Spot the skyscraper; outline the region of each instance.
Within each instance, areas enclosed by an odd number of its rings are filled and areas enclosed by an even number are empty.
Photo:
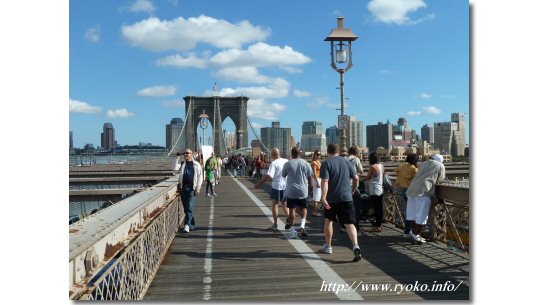
[[[115,133],[115,129],[113,128],[112,123],[104,123],[103,127],[103,131],[101,134],[101,148],[108,151],[114,150],[116,147]]]
[[[291,147],[291,128],[280,128],[280,122],[272,122],[272,127],[268,127],[260,128],[261,140],[265,146],[269,149],[275,148],[275,147],[279,149],[283,157],[287,157],[290,155]]]
[[[434,123],[434,148],[439,149],[442,154],[449,154],[454,157],[457,156],[463,156],[466,145],[465,113],[451,113],[451,122],[438,122]]]
[[[340,145],[340,128],[339,130],[337,126],[332,126],[328,128],[327,128],[325,133],[326,137],[326,144],[336,144]]]
[[[422,141],[426,141],[430,144],[433,144],[434,142],[434,127],[432,126],[428,126],[428,124],[426,124],[422,126],[421,131],[421,139]]]
[[[408,141],[411,142],[413,139],[414,134],[415,134],[413,130],[409,127],[406,119],[402,117],[398,119],[397,123],[398,124],[393,126],[393,137],[396,136],[401,136],[400,140],[404,141]]]
[[[384,124],[379,121],[377,125],[369,125],[366,127],[367,145],[369,149],[369,152],[376,152],[378,147],[382,147],[386,149],[390,149],[390,143],[393,138],[392,132],[393,128],[392,124],[388,121]]]
[[[308,153],[314,152],[316,150],[320,150],[321,153],[325,155],[327,150],[326,137],[323,133],[323,127],[322,122],[316,121],[307,121],[303,123],[302,127],[301,146],[301,151]]]
[[[180,136],[181,130],[183,129],[184,123],[181,118],[173,118],[170,123],[166,125],[166,149],[169,150],[176,144],[172,153],[181,152],[185,149],[185,136],[184,134]],[[177,143],[179,137],[179,142]]]
[[[355,116],[351,116],[349,121],[347,130],[346,131],[347,136],[348,134],[347,142],[349,143],[349,147],[353,146],[362,147],[364,146],[364,122],[362,121],[357,121]]]

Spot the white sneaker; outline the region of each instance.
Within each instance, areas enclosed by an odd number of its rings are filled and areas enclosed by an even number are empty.
[[[188,233],[190,230],[188,225],[185,225],[184,228],[183,232]]]
[[[421,235],[413,235],[413,241],[418,244],[422,244],[426,242],[427,241],[423,238],[419,236]]]
[[[403,237],[409,239],[414,239],[414,237],[412,233],[413,232],[408,232],[410,233],[405,233],[404,232]]]
[[[213,198],[214,197],[218,195],[215,193],[212,194]]]
[[[293,239],[297,239],[298,237],[296,229],[293,226],[290,231],[291,238]]]
[[[323,252],[327,254],[332,254],[333,252],[332,247],[331,247],[326,244],[323,247]]]

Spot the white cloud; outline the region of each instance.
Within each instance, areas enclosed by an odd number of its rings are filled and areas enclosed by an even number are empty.
[[[127,109],[123,108],[122,109],[110,110],[108,110],[107,115],[107,117],[112,118],[127,118],[135,115],[134,114],[134,113],[129,112]]]
[[[440,114],[441,112],[441,110],[434,106],[427,106],[429,107],[425,107],[424,110],[429,113],[434,114]]]
[[[428,93],[420,93],[419,96],[420,98],[427,99],[432,98],[432,95]]]
[[[193,49],[200,43],[206,43],[218,48],[240,48],[243,44],[255,41],[263,41],[269,36],[270,30],[257,26],[253,26],[249,21],[242,21],[234,24],[222,19],[217,19],[203,15],[186,19],[181,17],[168,21],[153,17],[141,21],[131,25],[126,25],[122,27],[121,32],[124,39],[131,45],[153,51],[163,51],[172,49],[185,51]]]
[[[265,86],[248,87],[226,88],[221,89],[218,95],[221,96],[247,96],[252,99],[280,98],[288,96],[290,88],[290,83],[284,79],[280,78],[274,78],[273,81]],[[211,96],[213,93],[213,91],[207,91],[202,95],[207,96]]]
[[[87,30],[84,35],[84,38],[88,41],[95,43],[99,42],[100,40],[100,25],[95,25]]]
[[[316,109],[328,104],[329,102],[329,98],[325,97],[319,97],[315,99],[314,102],[307,103],[307,107],[311,109]]]
[[[299,97],[307,97],[311,96],[311,93],[308,91],[298,90],[294,90],[293,92],[294,96]]]
[[[149,14],[153,13],[156,9],[156,8],[151,0],[136,0],[128,9],[129,11],[138,13],[139,12],[144,12]]]
[[[421,115],[421,111],[408,111],[407,114],[411,116],[416,116]]]
[[[93,106],[85,102],[70,99],[69,102],[69,111],[71,112],[80,113],[84,113],[89,114],[98,113],[101,111],[101,107],[99,107]]]
[[[292,74],[296,74],[301,73],[304,71],[301,69],[296,67],[284,66],[280,66],[278,67],[288,73]]]
[[[427,6],[424,0],[373,0],[368,3],[368,9],[375,17],[377,21],[388,23],[394,23],[398,25],[415,24],[432,19],[436,16],[434,14],[430,14],[416,20],[411,20],[408,15],[409,14],[414,12],[421,8],[426,8]]]
[[[257,67],[275,65],[284,65],[282,66],[299,65],[308,63],[312,60],[303,54],[294,50],[288,46],[281,47],[269,45],[263,42],[259,42],[250,46],[249,46],[247,50],[231,49],[222,51],[211,58],[211,62],[221,65],[232,66],[253,66]]]
[[[162,104],[164,107],[173,108],[180,108],[184,107],[184,101],[182,100],[171,100],[169,101],[163,101]]]
[[[269,103],[263,99],[249,99],[248,104],[248,109],[247,111],[249,118],[256,118],[260,119],[273,121],[278,120],[278,115],[287,108],[286,106],[281,104],[275,103]]]
[[[240,66],[238,67],[228,67],[220,70],[215,73],[215,76],[222,78],[226,80],[236,81],[242,83],[253,83],[264,84],[276,81],[274,79],[264,75],[259,74],[258,69],[254,67],[248,66]]]
[[[252,126],[254,129],[258,129],[264,127],[262,124],[255,122],[251,122]]]
[[[158,85],[160,86],[155,86],[142,89],[137,92],[137,95],[140,96],[153,97],[157,97],[170,96],[175,95],[176,91],[176,87],[172,86],[164,86]]]
[[[197,57],[195,53],[191,53],[186,57],[184,57],[179,54],[173,55],[168,56],[157,60],[157,66],[172,66],[178,68],[183,68],[192,67],[200,69],[206,68],[208,63],[208,57],[202,58]]]

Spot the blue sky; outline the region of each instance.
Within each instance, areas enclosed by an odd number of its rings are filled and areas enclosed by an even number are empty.
[[[345,76],[346,114],[355,116],[367,125],[389,120],[393,123],[403,116],[418,133],[422,124],[449,121],[451,112],[466,112],[469,127],[469,2],[463,1],[396,0],[345,1],[261,1],[175,0],[85,1],[70,1],[69,66],[70,129],[73,133],[75,148],[90,142],[99,147],[103,123],[111,122],[116,130],[116,139],[120,145],[148,142],[165,146],[165,126],[174,117],[184,117],[183,97],[189,95],[210,95],[215,81],[220,95],[238,96],[242,94],[249,97],[249,117],[256,128],[270,126],[271,121],[279,120],[282,127],[290,127],[299,142],[302,122],[312,120],[322,121],[325,128],[336,124],[340,99],[338,73],[330,67],[330,47],[324,39],[337,24],[337,16],[345,17],[345,26],[360,37],[353,44],[353,67]],[[224,128],[234,129],[228,118]],[[249,141],[254,138],[250,131]]]

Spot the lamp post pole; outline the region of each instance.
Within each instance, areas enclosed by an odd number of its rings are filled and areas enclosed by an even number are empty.
[[[348,125],[348,120],[345,114],[344,91],[344,73],[351,69],[352,65],[352,41],[356,40],[358,37],[349,29],[344,28],[344,17],[337,17],[338,27],[332,30],[329,36],[324,41],[330,41],[331,45],[331,67],[340,74],[340,84],[341,114],[338,118],[338,127],[340,131],[341,153],[347,153],[346,129]],[[346,68],[339,68],[337,64],[347,64]],[[335,53],[335,41],[337,49]]]

